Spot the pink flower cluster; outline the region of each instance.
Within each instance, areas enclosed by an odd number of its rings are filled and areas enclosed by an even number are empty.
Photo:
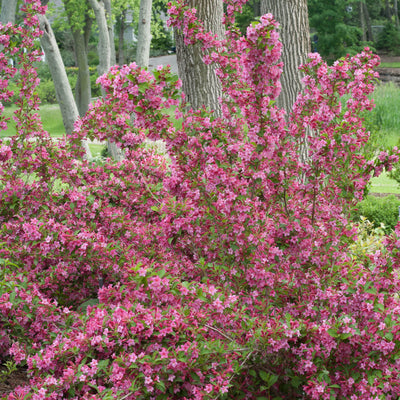
[[[24,27],[0,27],[0,42],[18,41],[18,47],[5,47],[0,59],[1,98],[7,99],[7,81],[16,78],[21,92],[15,117],[19,132],[7,143],[0,141],[0,361],[11,359],[28,370],[28,382],[3,398],[7,399],[211,399],[222,398],[397,399],[400,395],[400,306],[399,299],[400,229],[387,239],[385,249],[358,259],[349,254],[349,246],[357,237],[348,220],[349,210],[362,195],[370,176],[398,161],[398,149],[366,159],[363,149],[369,135],[363,126],[362,112],[374,106],[368,96],[373,90],[377,60],[368,49],[353,58],[343,58],[329,68],[318,55],[312,55],[303,68],[305,88],[287,119],[274,102],[280,91],[280,45],[275,19],[267,14],[241,38],[234,26],[234,15],[246,1],[227,1],[227,35],[222,41],[205,31],[194,10],[181,1],[170,3],[171,24],[184,30],[187,43],[201,42],[206,63],[215,63],[223,87],[222,118],[204,109],[189,111],[177,79],[166,66],[150,73],[133,64],[113,68],[99,80],[107,95],[93,104],[67,140],[54,143],[42,127],[37,114],[38,102],[34,88],[38,81],[30,62],[36,60],[37,12],[43,12],[39,0],[26,1]],[[87,137],[115,141],[126,154],[123,162],[82,160],[81,140]],[[147,138],[166,142],[167,154],[160,154],[142,142]],[[20,60],[17,68],[8,67],[7,56]],[[308,153],[306,158],[299,156],[305,144]],[[349,96],[344,106],[339,99]]]

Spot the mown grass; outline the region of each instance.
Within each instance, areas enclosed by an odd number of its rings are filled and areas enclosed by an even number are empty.
[[[378,67],[387,68],[400,68],[400,62],[381,62],[380,66]]]
[[[368,113],[366,117],[368,128],[370,129],[372,138],[379,147],[387,149],[400,144],[400,88],[392,83],[378,85],[373,95],[376,106],[372,112]],[[379,177],[371,179],[371,193],[400,193],[400,188],[398,183],[394,180],[389,178],[387,174],[383,173]]]
[[[60,109],[58,105],[51,105],[47,104],[40,107],[39,114],[40,114],[44,129],[49,132],[52,137],[60,137],[65,135],[65,131],[63,123]],[[12,119],[8,123],[8,129],[0,131],[0,137],[8,137],[16,135],[16,126],[15,122],[12,118],[13,114],[16,109],[16,106],[6,107],[3,114],[7,117]],[[99,144],[88,144],[91,151],[92,157],[100,156],[105,145]]]
[[[394,180],[390,178],[386,172],[383,172],[379,177],[375,177],[371,179],[371,188],[370,192],[373,193],[383,193],[400,194],[400,185]]]
[[[40,108],[39,113],[41,117],[44,129],[49,132],[52,137],[59,137],[65,135],[65,131],[59,106],[57,104],[53,105],[42,105]],[[7,118],[11,118],[8,122],[8,129],[0,131],[0,137],[5,137],[14,136],[16,133],[16,125],[14,120],[12,119],[15,109],[16,111],[16,106],[12,106],[10,107],[5,107],[4,114]]]

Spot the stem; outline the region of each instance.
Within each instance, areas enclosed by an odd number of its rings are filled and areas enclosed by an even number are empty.
[[[218,333],[222,336],[229,340],[229,341],[233,342],[234,340],[223,332],[218,329],[211,326],[207,324],[203,325],[207,328],[211,329]]]

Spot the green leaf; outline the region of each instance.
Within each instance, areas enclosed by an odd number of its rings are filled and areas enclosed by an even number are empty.
[[[387,332],[385,335],[385,338],[390,341],[392,341],[394,337],[392,333],[391,332]]]
[[[330,329],[327,330],[327,331],[330,336],[335,338],[339,336],[337,333],[337,330],[332,328]]]
[[[259,374],[262,380],[268,383],[269,383],[270,379],[270,375],[264,371],[260,369]]]

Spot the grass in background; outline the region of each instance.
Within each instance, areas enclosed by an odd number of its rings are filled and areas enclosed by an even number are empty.
[[[379,147],[388,149],[394,146],[399,146],[400,134],[400,88],[393,83],[387,83],[378,85],[373,95],[374,100],[376,105],[375,109],[368,113],[366,117],[367,126],[371,133],[372,138]],[[386,173],[382,173],[380,176],[371,180],[371,193],[400,193],[399,184],[394,180],[389,178]]]
[[[92,157],[95,157],[100,156],[105,146],[104,144],[89,144],[89,146],[91,153]]]
[[[373,95],[376,106],[371,115],[377,128],[381,131],[380,135],[384,138],[388,136],[396,136],[400,139],[400,88],[393,83],[387,83],[378,85]],[[385,142],[381,144],[387,147],[388,146]]]
[[[382,62],[379,67],[386,68],[400,68],[400,62]]]
[[[379,177],[375,177],[371,179],[371,187],[370,192],[373,193],[385,193],[400,194],[400,185],[393,179],[389,178],[388,174],[384,171]]]
[[[40,108],[39,113],[41,117],[44,129],[49,132],[52,137],[59,137],[65,135],[65,131],[59,106],[57,104],[53,105],[41,105]],[[16,106],[12,106],[5,108],[4,113],[5,116],[12,119],[8,122],[8,129],[0,131],[0,137],[8,137],[16,135],[16,124],[12,118],[13,114],[17,107]]]

